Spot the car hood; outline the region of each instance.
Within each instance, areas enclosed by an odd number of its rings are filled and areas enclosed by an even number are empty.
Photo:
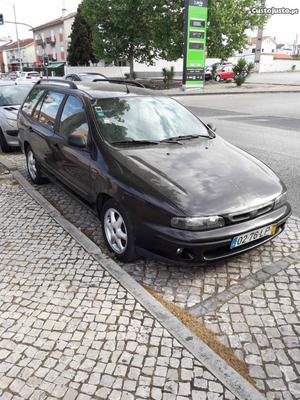
[[[163,144],[155,146],[150,146],[123,148],[118,149],[116,155],[122,171],[126,168],[126,175],[130,184],[140,191],[169,203],[181,210],[183,214],[193,216],[231,213],[257,207],[273,200],[280,195],[284,187],[279,178],[264,164],[252,156],[237,148],[219,137],[212,139],[204,138],[182,142],[182,145],[176,144]]]
[[[1,106],[0,108],[1,112],[5,115],[6,118],[15,119],[17,119],[17,114],[20,107],[20,105],[13,105],[11,106]]]

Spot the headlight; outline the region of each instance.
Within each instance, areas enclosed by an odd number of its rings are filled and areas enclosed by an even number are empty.
[[[275,199],[274,205],[274,209],[280,208],[282,206],[287,203],[287,192],[284,192],[284,193],[280,195],[280,196]]]
[[[173,217],[171,220],[171,226],[175,227],[175,228],[187,230],[200,231],[218,228],[223,227],[225,224],[223,217],[217,216],[210,216],[208,217]]]
[[[11,119],[7,118],[7,122],[11,127],[16,128],[17,128],[17,120],[15,119]]]

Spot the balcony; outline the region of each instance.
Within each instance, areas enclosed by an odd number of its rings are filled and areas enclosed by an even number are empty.
[[[51,45],[54,46],[55,46],[56,42],[56,40],[55,36],[51,37],[47,37],[46,39],[46,43]]]
[[[45,42],[41,39],[39,39],[35,41],[36,45],[39,46],[43,47],[44,49],[45,45]]]

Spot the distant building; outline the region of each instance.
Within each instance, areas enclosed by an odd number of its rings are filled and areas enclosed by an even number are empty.
[[[270,36],[264,36],[262,39],[261,54],[272,54],[276,52],[276,39]],[[257,37],[249,37],[248,42],[248,44],[236,54],[236,56],[243,57],[252,56],[254,60],[254,57],[256,49],[256,45]]]
[[[61,16],[61,17],[34,28],[33,29],[35,50],[36,62],[37,66],[42,65],[44,56],[48,56],[50,62],[55,61],[65,62],[67,59],[67,52],[70,40],[71,29],[76,15],[76,13],[72,13],[70,14]]]
[[[2,52],[2,62],[1,68],[2,72],[6,72],[16,70],[18,70],[20,65],[20,60],[21,57],[22,66],[30,68],[34,66],[35,60],[35,55],[34,44],[33,39],[30,38],[19,41],[20,53],[20,58],[19,57],[19,51],[17,42],[13,42],[1,47],[0,52]]]
[[[278,44],[276,49],[276,53],[281,54],[289,55],[290,56],[294,55],[294,45],[285,43],[286,44]]]

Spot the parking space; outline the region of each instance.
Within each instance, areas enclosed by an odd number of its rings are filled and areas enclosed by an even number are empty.
[[[162,294],[165,300],[174,303],[199,316],[199,320],[216,333],[221,342],[234,349],[236,355],[247,363],[251,377],[255,380],[257,387],[268,395],[269,399],[299,399],[299,361],[291,356],[291,351],[299,347],[299,322],[296,316],[299,312],[298,290],[299,284],[299,266],[291,256],[299,250],[300,236],[300,219],[291,216],[284,233],[272,241],[241,256],[217,264],[204,267],[191,267],[184,265],[170,265],[152,260],[141,259],[136,262],[122,265],[125,270],[139,282],[149,286]],[[35,188],[69,220],[106,252],[102,236],[99,222],[92,210],[60,185],[50,183]],[[24,156],[16,153],[0,157],[11,168],[16,168],[27,178]],[[264,275],[263,268],[272,268],[275,264],[275,270]],[[292,314],[281,320],[279,315],[288,313]],[[276,265],[283,262],[283,267],[276,270]],[[286,356],[289,362],[282,363]]]

